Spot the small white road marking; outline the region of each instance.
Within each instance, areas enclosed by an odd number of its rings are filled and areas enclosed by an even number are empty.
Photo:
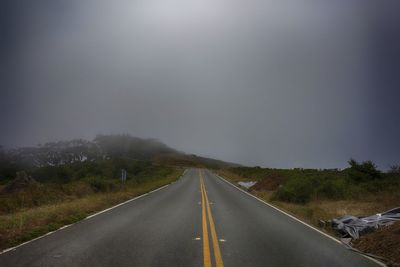
[[[202,239],[199,237],[194,238],[195,241],[198,241]]]
[[[224,239],[219,239],[220,242],[226,242],[226,240]]]

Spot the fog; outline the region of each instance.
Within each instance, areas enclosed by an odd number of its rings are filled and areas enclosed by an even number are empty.
[[[308,167],[329,168],[344,167],[351,156],[359,160],[373,159],[382,169],[400,162],[399,80],[399,22],[396,3],[389,5],[389,1],[352,1],[170,0],[102,1],[98,0],[10,1],[3,10],[1,25],[3,40],[0,45],[1,69],[0,118],[1,122],[0,143],[6,147],[33,145],[50,141],[78,138],[92,139],[96,134],[128,133],[140,137],[156,138],[179,150],[243,164],[273,167]]]

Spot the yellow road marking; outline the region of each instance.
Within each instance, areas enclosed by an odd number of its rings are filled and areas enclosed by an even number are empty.
[[[206,213],[206,207],[204,193],[203,185],[202,181],[202,177],[200,175],[200,183],[202,198],[202,220],[203,240],[203,255],[204,267],[211,267],[211,263],[210,252],[208,236],[207,222]]]
[[[203,176],[202,171],[200,171],[200,175],[201,179],[200,180],[202,185],[203,191],[205,198],[205,202],[207,207],[208,221],[209,219],[210,228],[213,244],[214,253],[216,265],[218,267],[222,267],[224,266],[223,262],[219,245],[218,238],[216,233],[215,226],[209,202],[207,193],[205,189],[204,177]]]

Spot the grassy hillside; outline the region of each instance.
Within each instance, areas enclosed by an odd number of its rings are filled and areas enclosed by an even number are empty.
[[[25,170],[35,176],[35,179],[43,180],[48,179],[67,180],[71,178],[71,169],[90,168],[90,164],[87,165],[79,163],[96,163],[91,167],[97,169],[95,165],[99,162],[116,159],[148,161],[161,165],[186,166],[195,166],[213,168],[231,167],[238,165],[217,160],[186,154],[169,147],[159,141],[152,139],[145,139],[134,137],[127,135],[98,135],[94,140],[90,141],[80,139],[67,141],[53,142],[33,147],[25,147],[7,150],[0,148],[0,184],[3,184],[13,179],[17,171]],[[41,173],[37,175],[34,174],[38,168],[49,167],[55,166],[68,166],[65,168],[55,168],[41,169]],[[116,175],[114,170],[114,173],[107,173],[107,175]],[[80,174],[74,174],[74,179]],[[59,172],[53,175],[56,170]]]
[[[375,194],[380,194],[397,195],[400,191],[400,173],[395,166],[390,172],[382,172],[376,169],[375,165],[369,161],[360,163],[354,160],[349,160],[350,167],[344,170],[332,169],[319,170],[315,169],[274,169],[254,167],[255,168],[247,167],[230,168],[225,171],[229,172],[234,180],[250,180],[259,182],[251,190],[257,190],[272,191],[271,200],[285,201],[285,202],[305,204],[311,201],[326,200],[357,199],[365,198],[366,195]]]

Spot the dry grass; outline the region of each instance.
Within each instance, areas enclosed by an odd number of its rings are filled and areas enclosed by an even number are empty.
[[[91,214],[150,191],[176,180],[182,172],[177,169],[174,173],[162,179],[150,181],[135,185],[130,185],[123,190],[115,192],[94,194],[80,198],[48,205],[39,206],[39,207],[22,210],[17,212],[5,215],[0,215],[0,249],[7,248],[57,229],[65,225],[76,222],[86,217]]]
[[[366,200],[349,200],[331,201],[325,200],[327,201],[312,201],[304,205],[284,202],[280,201],[273,201],[272,203],[284,209],[310,223],[314,225],[318,225],[319,220],[328,220],[346,215],[353,215],[358,217],[365,216],[382,212],[387,210],[395,206],[397,204],[393,203],[392,205],[385,205],[384,203]]]
[[[345,215],[350,214],[358,216],[368,214],[367,211],[375,210],[371,206],[371,202],[346,201],[348,200],[336,201],[326,201],[314,202],[312,201],[306,204],[299,204],[291,203],[280,201],[270,201],[273,191],[251,191],[251,193],[264,200],[268,202],[311,224],[318,226],[320,220],[327,220]]]
[[[223,177],[229,178],[229,180],[235,183],[242,181],[254,181],[254,179],[243,177],[236,174],[225,169],[222,169],[217,171],[218,174]]]

